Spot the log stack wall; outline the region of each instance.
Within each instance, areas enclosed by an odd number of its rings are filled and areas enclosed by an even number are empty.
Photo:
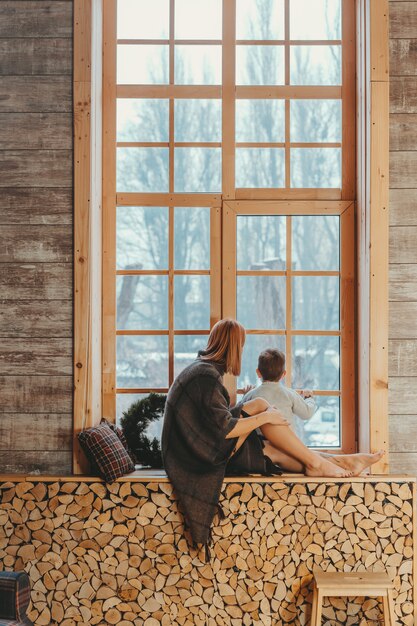
[[[72,392],[72,268],[73,246],[72,217],[72,34],[72,0],[3,0],[0,4],[0,397],[0,470],[4,472],[22,472],[67,473],[71,471]]]
[[[390,263],[389,394],[391,471],[417,474],[417,177],[417,1],[403,1],[391,0],[390,11],[390,242],[389,259]]]
[[[48,479],[0,480],[0,569],[25,569],[31,578],[32,594],[29,615],[37,626],[88,626],[110,624],[122,626],[264,626],[307,626],[310,622],[312,594],[312,571],[316,566],[328,571],[388,571],[395,582],[395,612],[398,626],[414,626],[415,480],[406,478],[385,476],[332,482],[327,479],[226,479],[220,501],[226,519],[214,523],[211,559],[206,563],[204,550],[191,549],[184,535],[183,521],[173,497],[171,484],[165,479],[122,480],[107,486],[98,480]],[[326,600],[323,624],[354,626],[364,623],[371,626],[380,625],[381,607],[376,598],[331,598]]]

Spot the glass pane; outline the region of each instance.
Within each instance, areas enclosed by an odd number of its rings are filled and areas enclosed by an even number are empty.
[[[293,100],[291,103],[290,121],[291,119],[291,142],[340,142],[342,138],[342,108],[340,100]]]
[[[290,150],[291,174],[291,186],[297,188],[341,188],[341,148],[295,148]]]
[[[175,0],[175,39],[222,39],[222,0],[191,0]]]
[[[181,99],[175,101],[175,141],[180,142],[221,142],[221,125],[222,119],[221,104],[221,100],[203,99]]]
[[[340,254],[340,220],[339,216],[292,216],[292,270],[325,271],[335,271],[339,270],[340,262],[339,258]]]
[[[176,377],[182,370],[196,359],[198,351],[204,349],[207,343],[208,335],[194,335],[190,336],[182,335],[180,336],[175,336],[174,341],[174,376]]]
[[[174,265],[175,269],[184,270],[206,270],[210,269],[210,208],[206,207],[183,207],[179,208],[175,208],[174,227]]]
[[[306,46],[292,46],[290,54],[290,76],[291,84],[296,85],[341,85],[341,47],[337,45],[329,46],[324,45]]]
[[[116,394],[116,423],[119,427],[124,412],[128,410],[133,403],[145,397],[149,394],[145,393],[143,394]]]
[[[286,295],[286,281],[285,277],[277,276],[237,276],[237,319],[246,329],[262,329],[266,330],[275,329],[285,329]]]
[[[267,40],[275,39],[280,40],[284,40],[284,28],[285,24],[284,15],[284,0],[237,0],[236,5],[236,39]]]
[[[236,142],[285,142],[285,104],[283,100],[262,100],[236,100]]]
[[[303,335],[293,337],[292,346],[293,351],[292,360],[292,377],[293,375],[292,387],[298,389],[304,389],[339,390],[340,386],[340,369],[339,364],[340,346],[339,337],[329,336],[309,336]]]
[[[117,5],[117,35],[118,39],[166,39],[169,35],[169,0],[141,0],[118,0]]]
[[[164,207],[117,207],[117,259],[116,264],[118,269],[130,269],[159,270],[168,268],[168,208]]]
[[[293,278],[293,291],[292,310],[293,328],[299,330],[339,330],[340,325],[339,320],[339,278],[336,276],[298,276]],[[316,306],[319,301],[320,306]]]
[[[203,330],[210,328],[210,275],[198,276],[182,275],[174,277],[174,326],[176,330]]]
[[[169,57],[167,45],[117,45],[117,84],[167,84],[169,81]]]
[[[117,387],[122,388],[168,388],[168,336],[117,336],[116,361],[116,371]]]
[[[283,46],[272,46],[252,45],[250,46],[238,45],[236,49],[236,85],[284,85],[284,50]]]
[[[341,39],[341,0],[291,0],[290,5],[290,35],[291,39],[306,40]]]
[[[341,446],[340,431],[340,398],[335,396],[315,396],[317,409],[313,416],[307,421],[297,419],[297,425],[300,431],[299,435],[306,446],[328,448]]]
[[[286,266],[286,220],[285,216],[268,216],[264,215],[254,216],[249,216],[237,215],[237,269],[242,270],[260,270],[264,269],[275,270],[285,270]]]
[[[141,394],[116,394],[116,422],[118,426],[121,426],[121,420],[123,413],[129,409],[132,404],[149,396],[148,392]],[[163,423],[163,417],[153,422],[150,422],[145,431],[146,436],[151,440],[155,438],[160,442],[162,433]],[[135,467],[142,467],[144,466],[138,463]]]
[[[117,148],[117,191],[134,192],[168,192],[168,165],[169,161],[168,156],[169,152],[167,148]]]
[[[201,84],[199,85],[221,84],[222,58],[222,51],[221,46],[215,45],[175,45],[175,84]]]
[[[238,387],[240,388],[249,384],[256,385],[259,381],[256,372],[257,365],[260,352],[268,348],[276,348],[282,351],[285,351],[285,337],[282,335],[247,335],[243,351],[241,375],[238,378]]]
[[[117,99],[117,141],[144,142],[167,142],[169,139],[169,100],[136,99]]]
[[[236,148],[236,188],[277,188],[284,187],[285,183],[285,151],[281,148]]]
[[[217,192],[221,190],[221,148],[175,148],[175,191],[180,192]]]
[[[117,309],[117,329],[122,330],[164,330],[168,328],[168,276],[157,276],[129,275],[127,276],[117,276],[116,285]]]

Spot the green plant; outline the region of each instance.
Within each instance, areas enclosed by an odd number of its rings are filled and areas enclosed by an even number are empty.
[[[121,420],[121,426],[129,447],[135,455],[138,463],[151,468],[163,468],[161,449],[159,441],[156,437],[152,439],[146,434],[149,426],[154,422],[162,419],[166,400],[166,395],[154,393],[150,393],[149,395],[133,403],[127,411],[123,412]]]

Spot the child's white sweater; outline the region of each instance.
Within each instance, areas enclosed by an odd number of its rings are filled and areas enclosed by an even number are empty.
[[[297,417],[303,420],[307,420],[312,417],[316,409],[316,404],[314,398],[310,397],[305,399],[293,389],[287,387],[281,382],[264,381],[257,387],[246,393],[243,398],[244,402],[258,397],[262,397],[271,405],[275,407],[282,413],[284,418],[287,419],[293,431],[298,435],[300,430],[297,426]]]

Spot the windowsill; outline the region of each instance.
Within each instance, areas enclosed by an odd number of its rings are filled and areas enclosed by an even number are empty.
[[[263,476],[259,475],[243,476],[231,476],[225,477],[224,482],[229,483],[243,482],[254,483],[347,483],[354,483],[368,482],[372,483],[385,482],[417,482],[417,477],[403,474],[398,475],[384,474],[342,478],[318,477],[310,477],[300,474],[284,474],[280,476]],[[0,482],[77,482],[83,482],[87,483],[96,482],[105,482],[102,478],[96,476],[78,475],[58,475],[24,474],[0,474]],[[152,482],[161,483],[170,482],[164,470],[137,470],[116,480],[115,482]]]

